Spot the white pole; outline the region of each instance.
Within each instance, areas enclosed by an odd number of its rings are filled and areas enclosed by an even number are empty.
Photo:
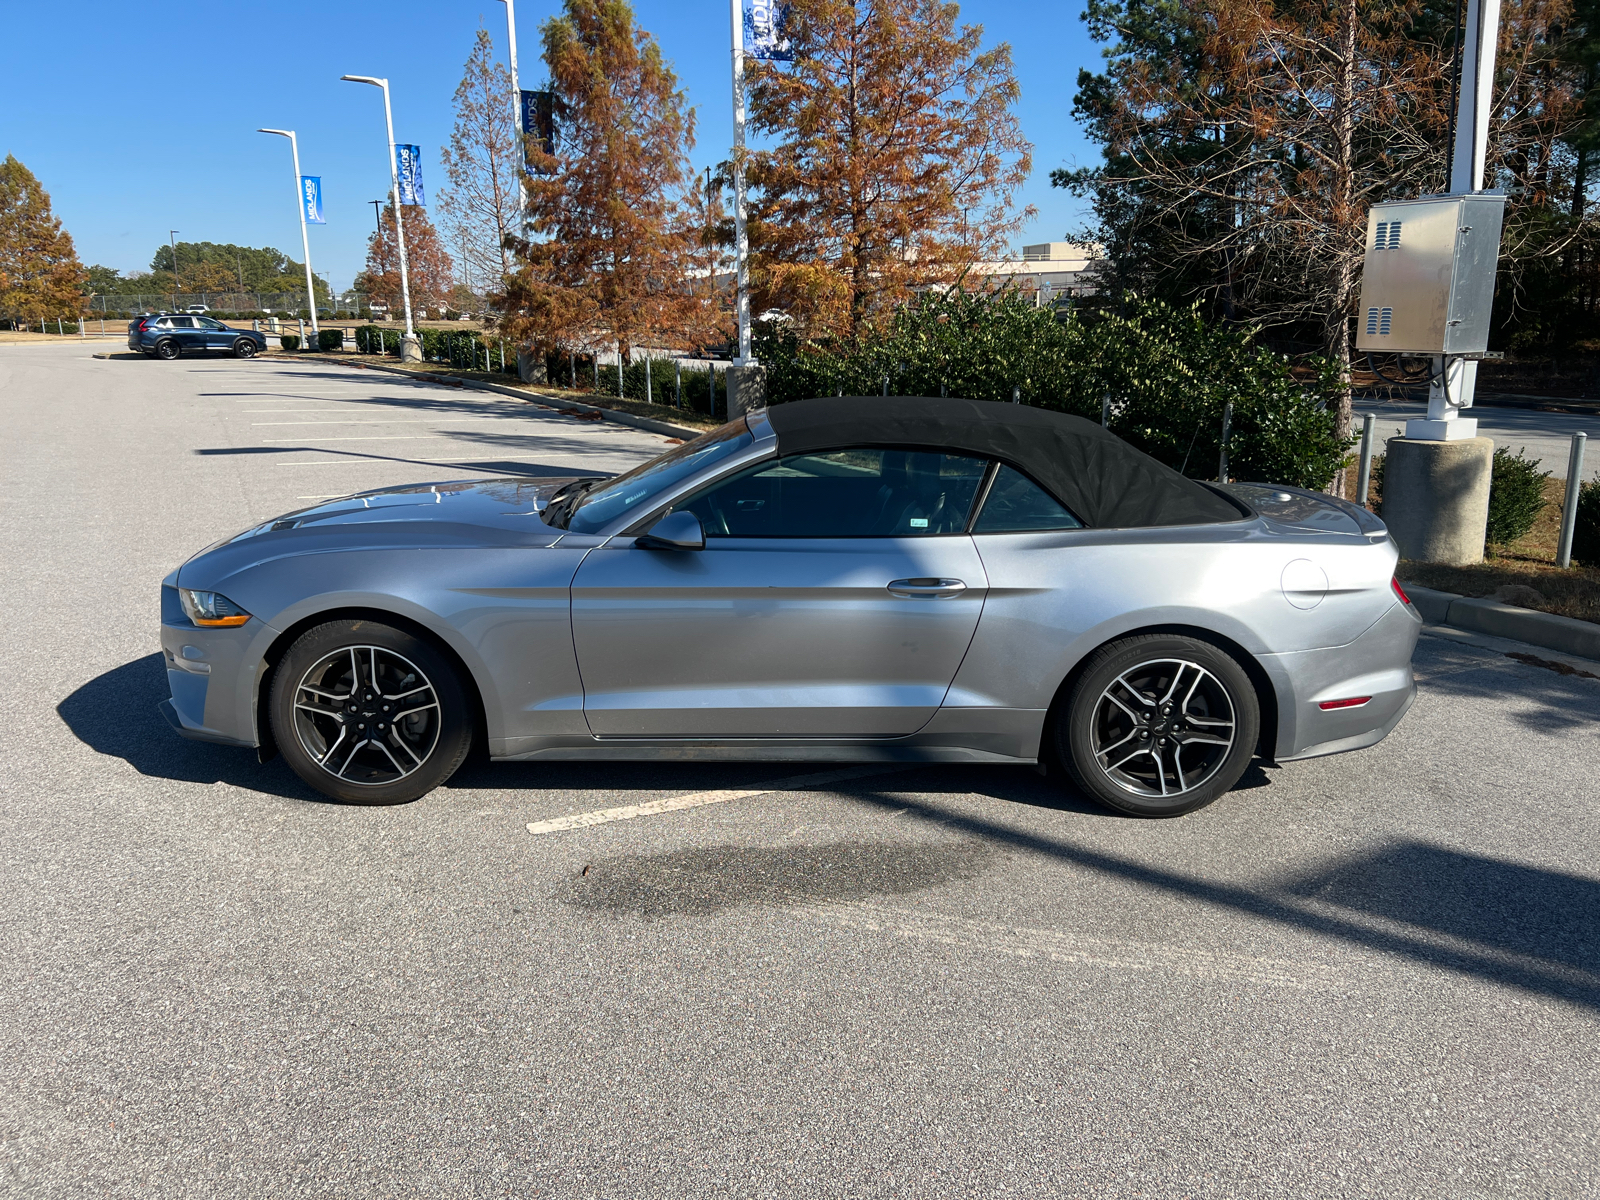
[[[1577,507],[1582,479],[1585,453],[1586,433],[1579,431],[1572,435],[1566,486],[1566,491],[1558,539],[1557,565],[1563,569],[1571,566],[1571,552],[1575,529]]]
[[[508,41],[508,57],[513,115],[513,126],[516,131],[516,145],[522,150],[524,133],[523,129],[517,59],[517,43],[514,6],[514,0],[502,0],[507,9]],[[519,218],[525,208],[522,164],[525,154],[519,153],[516,160],[518,187],[518,212]]]
[[[743,366],[749,361],[751,352],[750,310],[748,286],[748,262],[747,213],[744,164],[746,112],[745,107],[743,29],[742,0],[730,0],[732,48],[732,74],[734,129],[733,178],[736,242],[736,310],[738,334],[736,365]]]
[[[308,302],[310,309],[313,339],[319,332],[313,274],[310,260],[308,231],[305,213],[305,199],[298,155],[296,131],[261,128],[258,132],[288,137],[291,145],[297,208],[302,236]]]
[[[1462,40],[1460,84],[1450,176],[1450,191],[1456,195],[1480,191],[1483,185],[1502,0],[1468,0]],[[1436,432],[1446,428],[1417,421],[1407,423],[1406,436],[1440,441],[1476,436],[1476,419],[1459,419],[1459,411],[1473,406],[1478,362],[1438,355],[1433,360],[1436,379],[1430,384],[1428,422],[1455,422],[1448,432]]]
[[[340,78],[345,81],[358,82],[380,87],[383,93],[388,147],[388,163],[391,176],[392,189],[390,199],[395,213],[398,254],[400,265],[405,326],[405,337],[410,340],[415,337],[409,291],[408,270],[402,220],[394,137],[389,87],[387,79],[346,75]]]

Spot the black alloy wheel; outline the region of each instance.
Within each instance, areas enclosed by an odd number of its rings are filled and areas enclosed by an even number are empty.
[[[304,782],[333,799],[349,804],[386,805],[414,801],[446,781],[457,770],[470,748],[473,730],[466,693],[457,668],[434,645],[398,629],[365,620],[336,620],[310,629],[296,641],[275,668],[270,701],[272,732],[284,759]]]
[[[256,344],[252,339],[241,337],[234,342],[233,353],[237,358],[250,358],[255,356],[258,351]]]
[[[1208,805],[1236,784],[1254,757],[1260,728],[1259,702],[1247,673],[1231,655],[1200,639],[1174,635],[1140,635],[1114,642],[1095,652],[1079,676],[1055,724],[1056,748],[1077,784],[1101,802],[1129,814],[1154,817],[1178,816]]]
[[[154,353],[157,358],[168,361],[177,359],[181,353],[181,348],[176,340],[171,338],[166,338],[158,341],[154,348]]]

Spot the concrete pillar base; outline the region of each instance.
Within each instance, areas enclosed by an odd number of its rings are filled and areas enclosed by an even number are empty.
[[[749,412],[766,406],[766,373],[763,365],[753,360],[742,365],[731,365],[726,369],[727,411],[728,420],[732,420]]]
[[[1483,560],[1494,443],[1486,437],[1436,441],[1394,437],[1388,441],[1382,483],[1382,516],[1404,559],[1466,566]]]
[[[517,351],[517,367],[519,379],[524,383],[547,384],[547,366],[544,354],[525,347],[519,347]]]
[[[421,340],[416,334],[402,336],[400,344],[400,360],[404,363],[422,363],[424,359]]]

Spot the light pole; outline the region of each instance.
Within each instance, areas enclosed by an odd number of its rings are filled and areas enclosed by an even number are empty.
[[[521,96],[518,78],[517,51],[514,0],[500,0],[506,5],[508,30],[508,56],[513,116],[513,126],[517,133],[517,143],[520,149],[524,132],[522,123]],[[518,189],[518,215],[520,219],[525,207],[521,165],[517,166]],[[518,155],[519,160],[526,156]]]
[[[401,347],[401,361],[422,362],[421,346],[413,327],[408,272],[393,131],[392,112],[388,81],[382,78],[346,75],[341,80],[366,84],[380,88],[383,92],[388,146],[388,162],[391,179],[396,223],[397,245],[401,276],[405,329]]]
[[[296,132],[290,130],[262,128],[257,132],[287,137],[291,145],[297,208],[301,230],[308,301],[311,319],[312,340],[317,340],[319,332],[312,266],[310,261],[308,232],[305,214],[305,200],[299,163]]]
[[[172,255],[174,280],[173,285],[173,306],[175,311],[179,306],[178,297],[179,284],[178,271],[178,262],[175,243],[175,237],[177,230],[169,230],[169,239]]]

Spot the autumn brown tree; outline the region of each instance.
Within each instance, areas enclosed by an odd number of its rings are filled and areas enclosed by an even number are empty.
[[[72,239],[52,212],[50,197],[33,174],[11,154],[0,165],[0,315],[33,318],[77,316],[84,308],[83,286],[87,275],[76,254]]]
[[[442,245],[436,230],[421,206],[406,206],[402,214],[411,302],[415,313],[425,309],[443,309],[456,283],[454,262]],[[396,236],[394,207],[392,202],[383,208],[380,229],[369,236],[366,266],[355,282],[356,290],[387,302],[392,310],[398,310],[402,301],[402,285]]]
[[[946,0],[791,0],[787,20],[795,60],[789,64],[754,63],[750,70],[750,122],[777,145],[750,156],[752,274],[757,308],[775,305],[791,313],[807,331],[857,337],[865,323],[889,311],[919,286],[953,279],[973,262],[995,255],[1032,214],[1014,209],[1015,192],[1031,170],[1031,151],[1012,110],[1019,95],[1008,44],[982,50],[982,27],[959,24],[959,6]]]
[[[512,266],[505,239],[517,230],[518,185],[521,171],[520,140],[512,108],[509,71],[495,60],[490,35],[480,27],[455,96],[455,125],[441,159],[449,185],[439,196],[442,231],[450,246],[458,251],[465,284],[476,293],[501,290]]]
[[[626,357],[637,344],[674,345],[698,337],[705,324],[705,301],[690,284],[696,232],[685,204],[694,121],[676,78],[651,35],[637,28],[627,0],[566,0],[562,13],[543,25],[544,58],[550,75],[557,129],[556,154],[532,150],[533,164],[543,172],[527,181],[528,239],[512,239],[518,265],[499,303],[504,313],[502,328],[520,341],[548,349],[564,346],[616,344]]]

